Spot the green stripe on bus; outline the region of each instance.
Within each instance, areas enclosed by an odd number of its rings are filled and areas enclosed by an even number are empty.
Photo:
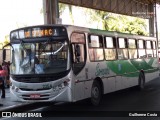
[[[151,67],[155,59],[153,58],[152,57],[148,63]]]
[[[124,76],[129,77],[137,77],[139,75],[139,71],[142,70],[146,71],[145,72],[145,73],[149,73],[154,72],[158,70],[157,68],[152,67],[152,65],[155,59],[151,59],[148,64],[144,59],[136,59],[134,60],[123,60],[111,61],[107,61],[106,64],[112,72],[116,73],[115,74]]]

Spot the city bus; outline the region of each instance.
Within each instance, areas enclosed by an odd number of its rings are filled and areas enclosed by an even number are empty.
[[[17,29],[10,32],[10,42],[7,46],[11,46],[11,55],[10,76],[11,84],[10,91],[12,101],[41,102],[46,102],[50,101],[57,102],[74,102],[88,98],[93,105],[99,105],[103,94],[109,93],[131,87],[136,86],[140,89],[144,88],[146,83],[158,77],[159,73],[158,64],[158,55],[156,38],[152,37],[143,36],[127,34],[111,31],[107,31],[87,28],[69,25],[41,25],[37,26],[33,26]],[[4,45],[3,56],[5,61],[5,47]]]

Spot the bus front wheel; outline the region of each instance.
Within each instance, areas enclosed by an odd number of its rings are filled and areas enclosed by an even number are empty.
[[[91,91],[91,104],[95,106],[98,106],[100,103],[102,95],[102,92],[101,87],[99,82],[95,80],[93,83]]]

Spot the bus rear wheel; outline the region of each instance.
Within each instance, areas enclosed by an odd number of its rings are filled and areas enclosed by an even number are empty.
[[[91,104],[95,106],[98,106],[100,103],[102,95],[102,92],[101,87],[99,82],[95,80],[93,83],[91,91]]]
[[[145,78],[143,73],[141,72],[139,75],[138,84],[139,82],[138,87],[139,90],[143,90],[145,86]]]

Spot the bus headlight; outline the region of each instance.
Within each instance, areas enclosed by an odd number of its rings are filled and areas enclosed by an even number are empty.
[[[63,82],[64,86],[68,86],[69,82],[68,84],[69,81],[67,80]]]
[[[63,83],[62,83],[64,87],[69,85],[69,83],[70,79],[65,80]]]
[[[20,89],[16,87],[15,92],[18,92],[19,90]]]
[[[16,92],[20,91],[19,90],[19,88],[13,85],[12,84],[11,89],[14,90]]]
[[[12,85],[11,88],[13,91],[15,88],[15,86]]]
[[[69,83],[70,80],[66,80],[57,86],[53,87],[53,88],[54,93],[55,91],[59,91],[63,89],[70,84]]]

